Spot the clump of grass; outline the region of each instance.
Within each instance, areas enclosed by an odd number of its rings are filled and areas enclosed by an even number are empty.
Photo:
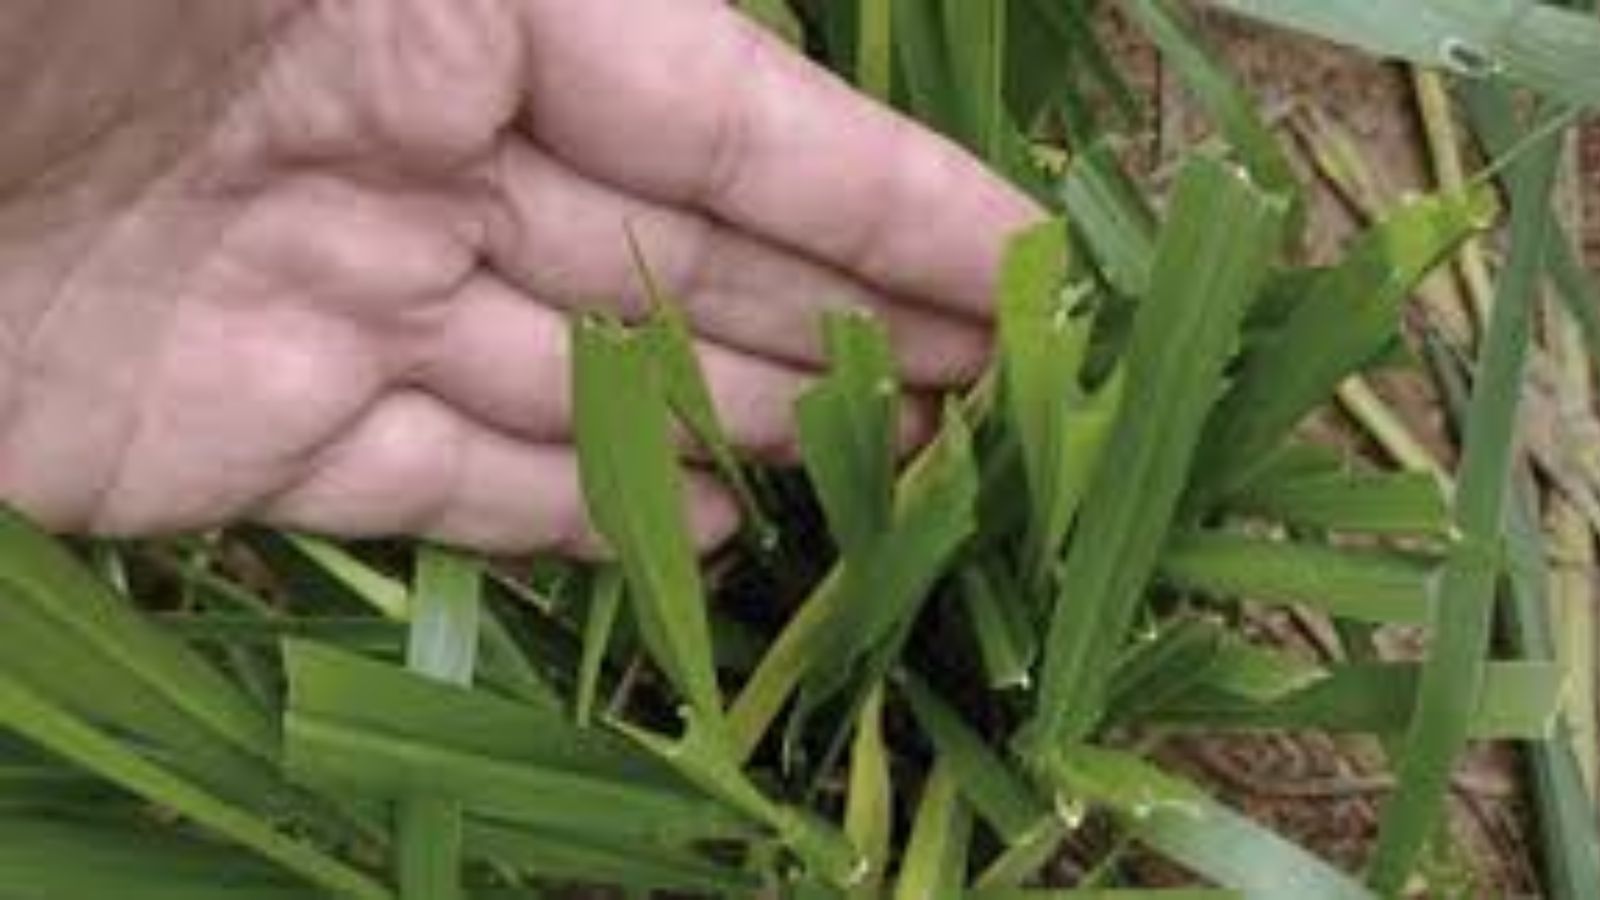
[[[576,431],[590,513],[617,560],[594,571],[553,559],[516,572],[431,546],[348,549],[310,538],[240,531],[221,542],[266,564],[278,586],[271,599],[231,577],[208,542],[100,548],[96,570],[13,514],[0,516],[0,884],[49,898],[534,898],[573,882],[700,896],[887,897],[1371,898],[1415,888],[1455,759],[1468,739],[1524,740],[1533,766],[1550,896],[1582,899],[1600,893],[1600,860],[1578,747],[1560,713],[1567,674],[1554,657],[1543,553],[1520,480],[1513,433],[1536,286],[1549,273],[1588,338],[1593,292],[1548,210],[1555,146],[1577,107],[1599,105],[1600,25],[1550,6],[1501,17],[1451,5],[1279,0],[1218,6],[1455,73],[1472,129],[1496,163],[1476,179],[1390,210],[1325,268],[1297,261],[1305,202],[1282,148],[1176,7],[1160,0],[1125,4],[1216,122],[1222,146],[1190,157],[1168,196],[1157,197],[1117,164],[1112,147],[1140,114],[1079,6],[1038,0],[745,3],[845,76],[963,142],[1047,203],[1057,217],[1012,242],[996,299],[999,350],[991,373],[964,398],[950,398],[937,437],[904,467],[894,459],[895,370],[883,328],[861,314],[822,321],[832,368],[797,405],[803,472],[753,472],[729,449],[671,298],[659,296],[645,323],[574,322]],[[1404,305],[1425,277],[1497,220],[1495,177],[1510,208],[1509,246],[1475,369],[1447,351],[1436,360],[1464,432],[1464,461],[1453,481],[1350,462],[1307,443],[1296,428],[1354,376],[1395,361]],[[1157,764],[1140,734],[1312,729],[1379,736],[1401,775],[1366,872],[1343,871]],[[689,544],[673,420],[699,439],[739,494],[751,528],[728,564],[704,567]],[[1346,659],[1318,664],[1251,640],[1233,624],[1243,599],[1321,613],[1344,625]],[[1063,846],[1091,830],[1111,835],[1082,885],[1046,889],[1038,876]],[[1212,889],[1145,891],[1120,865],[1131,844],[1180,864]],[[1427,658],[1405,663],[1371,658],[1363,627],[1399,623],[1430,628]],[[1490,657],[1491,613],[1507,576],[1510,658]],[[1510,84],[1544,98],[1533,121],[1517,117]],[[181,611],[143,601],[175,585]]]

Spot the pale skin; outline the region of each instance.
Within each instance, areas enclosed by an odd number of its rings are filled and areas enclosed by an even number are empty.
[[[984,365],[990,290],[1004,237],[1038,215],[1029,202],[952,145],[850,91],[714,0],[301,0],[282,3],[252,69],[125,196],[63,216],[0,214],[0,498],[56,529],[115,535],[164,533],[248,520],[350,536],[413,535],[499,552],[600,550],[583,514],[568,408],[568,313],[602,307],[637,313],[643,301],[625,235],[635,232],[655,273],[681,300],[695,327],[715,398],[735,441],[753,453],[783,456],[792,445],[792,402],[818,367],[817,315],[828,306],[867,305],[889,323],[906,380],[920,396],[965,383]],[[690,477],[692,518],[700,545],[710,547],[733,530],[735,510],[713,478],[696,470]],[[111,178],[117,151],[111,146],[81,179]]]

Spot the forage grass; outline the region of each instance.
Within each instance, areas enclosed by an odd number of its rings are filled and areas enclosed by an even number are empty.
[[[1516,449],[1517,412],[1532,342],[1532,299],[1546,282],[1568,313],[1558,371],[1579,398],[1600,344],[1599,293],[1550,206],[1555,152],[1576,114],[1600,106],[1600,24],[1577,9],[1526,1],[1216,0],[1208,5],[1423,67],[1418,77],[1441,189],[1392,206],[1375,197],[1355,152],[1331,125],[1311,135],[1313,162],[1371,205],[1365,228],[1323,266],[1306,265],[1300,240],[1315,209],[1292,153],[1179,2],[1121,2],[1214,127],[1216,140],[1184,156],[1170,192],[1122,163],[1151,122],[1087,5],[1045,0],[748,0],[738,5],[848,81],[961,143],[1046,205],[1047,222],[1012,239],[997,282],[994,362],[967,397],[947,397],[936,436],[905,460],[894,445],[901,400],[887,329],[861,312],[817,322],[828,363],[794,410],[800,465],[762,468],[732,447],[692,348],[691,324],[650,279],[647,246],[632,247],[653,310],[638,324],[586,317],[573,323],[575,439],[590,516],[613,559],[595,566],[555,559],[493,563],[441,548],[238,530],[200,541],[73,547],[0,510],[0,895],[65,899],[532,900],[584,883],[650,896],[1030,900],[1357,900],[1450,890],[1444,798],[1468,741],[1515,740],[1527,758],[1543,890],[1561,900],[1600,897],[1600,847],[1593,830],[1591,721],[1566,707],[1582,671],[1556,649],[1562,611],[1593,599],[1551,568],[1594,541],[1591,523],[1569,514],[1548,541],[1539,529],[1545,499]],[[1165,763],[1155,738],[1262,731],[1375,736],[1393,752],[1394,782],[1368,868],[1343,868]],[[1408,303],[1463,247],[1474,295],[1493,287],[1474,362],[1464,328],[1424,345],[1464,454],[1456,473],[1327,449],[1301,427],[1382,367],[1402,366]],[[674,429],[691,438],[738,498],[748,538],[706,559],[693,552]],[[1264,642],[1245,626],[1263,608],[1332,623],[1344,652],[1316,659]],[[1422,658],[1384,658],[1368,638],[1387,625],[1426,633]],[[1179,864],[1195,883],[1167,890],[1138,882],[1145,855]],[[1411,434],[1388,407],[1364,419],[1414,458]],[[1480,145],[1483,170],[1455,151],[1464,136]],[[1500,228],[1505,259],[1481,254]],[[1077,883],[1049,883],[1053,870],[1083,872]]]

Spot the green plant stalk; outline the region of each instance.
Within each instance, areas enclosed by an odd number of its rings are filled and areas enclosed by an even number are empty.
[[[1572,675],[1565,711],[1575,755],[1580,764],[1589,797],[1596,797],[1600,779],[1600,725],[1596,719],[1596,679],[1600,677],[1596,656],[1595,598],[1591,576],[1596,564],[1595,536],[1581,509],[1556,490],[1549,495],[1551,543],[1555,563],[1550,586],[1550,618],[1558,635],[1557,658]],[[1546,303],[1547,344],[1557,379],[1555,389],[1560,413],[1581,416],[1592,415],[1595,397],[1592,385],[1593,367],[1580,327],[1567,308],[1557,309]],[[1575,159],[1568,144],[1563,165],[1561,193],[1574,202],[1564,204],[1562,212],[1567,236],[1579,233],[1571,226],[1582,221]]]
[[[1399,790],[1385,807],[1369,879],[1382,894],[1400,892],[1426,843],[1440,824],[1451,768],[1465,745],[1471,712],[1476,705],[1486,662],[1492,613],[1500,571],[1500,541],[1507,500],[1522,382],[1530,343],[1532,305],[1545,260],[1551,220],[1545,203],[1553,186],[1560,142],[1548,139],[1513,168],[1512,251],[1499,284],[1468,415],[1454,521],[1461,537],[1447,559],[1433,600],[1432,641],[1418,702],[1399,763]]]
[[[972,825],[972,813],[963,801],[955,769],[941,761],[935,764],[925,784],[908,841],[903,863],[893,895],[894,900],[942,900],[960,892]]]
[[[285,532],[284,537],[287,543],[385,617],[398,622],[409,621],[411,615],[409,595],[404,585],[371,567],[332,541],[313,535]]]
[[[1553,737],[1526,745],[1525,750],[1538,826],[1543,886],[1551,900],[1589,900],[1600,891],[1600,837],[1594,826],[1597,807],[1592,793],[1585,788],[1579,748],[1567,723],[1558,721]],[[1512,510],[1506,546],[1510,557],[1510,602],[1504,607],[1508,645],[1512,652],[1526,659],[1551,660],[1558,655],[1550,605],[1551,575],[1547,566],[1547,550],[1537,517],[1535,487],[1530,477],[1519,478],[1518,501]]]
[[[1583,790],[1580,766],[1563,722],[1557,721],[1554,737],[1525,745],[1540,842],[1543,885],[1551,900],[1589,900],[1600,891],[1600,837],[1594,830],[1596,804]],[[1518,475],[1516,498],[1509,511],[1505,538],[1509,603],[1503,604],[1507,649],[1517,658],[1532,661],[1551,661],[1556,655],[1550,618],[1548,556],[1538,516],[1535,485],[1525,467]],[[1465,409],[1468,391],[1465,363],[1442,350],[1438,341],[1430,340],[1426,345],[1447,413],[1458,422]]]
[[[848,565],[839,560],[793,615],[748,679],[727,713],[730,741],[740,760],[747,759],[802,680],[811,675],[815,660],[837,650],[830,642],[836,639],[840,618],[850,612],[849,605],[860,593],[863,584],[853,580]],[[950,442],[942,437],[923,449],[902,472],[894,488],[896,512],[927,508],[945,486],[939,483],[940,467],[946,464]],[[993,376],[986,376],[969,394],[965,415],[973,416],[978,409],[986,406],[993,390]]]
[[[1467,185],[1458,141],[1456,125],[1443,77],[1436,71],[1419,66],[1411,66],[1413,87],[1424,127],[1424,132],[1438,188],[1448,191],[1460,191]],[[1481,238],[1473,235],[1465,241],[1456,259],[1457,268],[1480,333],[1487,327],[1494,288]]]
[[[881,683],[871,689],[860,711],[852,745],[848,795],[845,816],[845,832],[868,865],[868,870],[859,883],[851,889],[850,897],[865,900],[880,896],[885,874],[892,859],[893,817],[893,783],[888,750],[883,731],[884,689]]]
[[[575,715],[579,727],[587,727],[591,724],[599,682],[616,621],[624,598],[625,584],[621,572],[614,567],[605,567],[597,573],[590,600],[591,605],[585,625],[582,656],[580,660]]]
[[[1339,402],[1346,410],[1378,444],[1390,458],[1408,471],[1425,472],[1431,474],[1442,484],[1448,483],[1449,477],[1433,454],[1410,429],[1399,415],[1372,387],[1366,379],[1355,375],[1340,384],[1337,395]]]
[[[414,614],[407,651],[408,669],[449,684],[470,685],[476,665],[480,614],[481,569],[476,561],[457,552],[425,544],[416,553],[416,584],[411,606]],[[399,802],[396,819],[398,876],[401,900],[460,900],[464,833],[461,807],[458,802],[416,793]]]
[[[884,103],[891,103],[894,84],[894,19],[893,0],[858,0],[857,45],[854,76],[857,88]]]

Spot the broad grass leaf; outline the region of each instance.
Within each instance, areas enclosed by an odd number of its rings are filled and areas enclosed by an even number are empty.
[[[1487,0],[1473,4],[1443,0],[1415,0],[1405,3],[1375,3],[1370,0],[1209,0],[1210,4],[1253,19],[1356,47],[1376,55],[1399,58],[1474,79],[1504,76],[1551,97],[1577,106],[1600,107],[1600,69],[1592,64],[1600,55],[1600,23],[1591,16],[1533,0]]]
[[[699,840],[744,838],[752,833],[745,819],[706,797],[653,757],[605,733],[577,728],[564,713],[428,680],[407,671],[313,644],[293,642],[284,649],[291,683],[291,703],[287,723],[289,772],[309,785],[369,799],[395,800],[424,787],[435,796],[458,801],[469,815],[611,842],[684,847]]]
[[[541,878],[632,888],[647,891],[672,891],[747,896],[759,890],[762,882],[755,874],[710,861],[704,855],[693,851],[615,841],[480,821],[467,823],[466,844],[473,857],[537,873]]]
[[[759,550],[770,550],[777,537],[777,529],[761,498],[755,476],[741,462],[717,409],[696,348],[692,330],[680,304],[660,285],[635,234],[630,230],[628,236],[635,267],[650,303],[650,314],[637,332],[656,360],[662,389],[675,416],[685,426],[739,500],[746,526]]]
[[[1532,341],[1533,311],[1553,236],[1548,208],[1563,144],[1558,130],[1538,140],[1511,170],[1510,249],[1498,283],[1466,419],[1453,519],[1460,539],[1453,544],[1440,576],[1430,618],[1430,644],[1414,713],[1398,761],[1398,790],[1384,807],[1369,880],[1382,893],[1400,890],[1443,817],[1451,770],[1465,746],[1487,667],[1495,602],[1502,571],[1502,546],[1512,472],[1516,462],[1516,436],[1525,366]],[[1561,111],[1546,109],[1537,122],[1560,121]]]
[[[901,681],[901,691],[909,702],[918,725],[932,743],[937,755],[937,765],[949,769],[959,789],[978,816],[990,825],[1006,844],[1015,845],[1027,841],[1055,816],[1055,811],[1041,799],[1031,784],[991,747],[991,743],[964,721],[959,714],[917,677],[908,673]]]
[[[1280,243],[1284,204],[1260,192],[1237,169],[1201,156],[1190,162],[1180,176],[1171,216],[1158,247],[1151,292],[1139,308],[1126,358],[1126,392],[1105,453],[1116,462],[1092,482],[1079,515],[1079,533],[1068,553],[1047,641],[1035,718],[1027,736],[1034,750],[1055,746],[1066,738],[1078,736],[1099,717],[1109,661],[1123,642],[1140,603],[1186,483],[1201,429],[1221,388],[1224,368],[1236,345],[1243,317],[1265,280],[1268,265]],[[1214,227],[1218,220],[1231,222],[1228,230]]]
[[[27,896],[60,900],[275,900],[309,900],[312,895],[309,885],[288,875],[280,868],[227,846],[146,828],[137,829],[63,819],[0,816],[0,883]]]
[[[1056,750],[1042,759],[1041,775],[1053,786],[1071,796],[1084,798],[1113,811],[1132,836],[1153,850],[1248,900],[1374,900],[1374,895],[1341,872],[1303,848],[1212,799],[1200,789],[1122,751],[1080,746]]]
[[[864,553],[842,560],[837,590],[810,659],[806,661],[805,705],[810,707],[846,685],[861,663],[906,629],[957,552],[974,531],[978,480],[970,433],[960,414],[948,408],[942,432],[906,473],[897,489],[893,525]]]
[[[1193,689],[1148,708],[1137,717],[1165,727],[1214,731],[1243,730],[1312,730],[1393,735],[1404,730],[1417,697],[1420,669],[1415,663],[1360,663],[1332,667],[1306,685],[1270,699],[1245,697],[1202,676]],[[1490,664],[1477,706],[1466,723],[1469,734],[1476,740],[1522,739],[1543,741],[1552,734],[1566,677],[1561,668],[1548,663],[1506,662]]]
[[[364,873],[283,832],[249,808],[238,805],[154,761],[9,675],[0,674],[0,718],[14,731],[60,757],[219,834],[317,885],[362,900],[387,900],[391,893]]]
[[[1309,294],[1290,310],[1282,326],[1269,338],[1258,341],[1242,360],[1232,388],[1208,427],[1198,465],[1202,478],[1195,502],[1227,495],[1250,479],[1307,413],[1326,402],[1343,379],[1364,367],[1392,341],[1398,330],[1401,309],[1420,281],[1463,241],[1490,222],[1496,203],[1491,193],[1475,191],[1465,195],[1438,195],[1418,200],[1396,211],[1358,239],[1338,266],[1315,280]]]
[[[1008,244],[999,277],[999,336],[1004,399],[1008,423],[1019,439],[1031,510],[1024,540],[1026,583],[1031,590],[1047,589],[1074,515],[1102,452],[1120,396],[1117,379],[1090,395],[1081,382],[1094,317],[1076,307],[1092,292],[1086,275],[1072,272],[1065,226],[1053,220],[1014,237]]]
[[[1227,512],[1269,519],[1292,527],[1372,534],[1448,537],[1450,529],[1449,501],[1438,480],[1429,472],[1378,473],[1337,471],[1306,474],[1263,472],[1225,502]]]
[[[458,551],[423,544],[415,554],[413,610],[407,653],[407,667],[420,675],[448,684],[471,685],[476,671],[481,617],[483,571],[480,562]],[[456,900],[462,896],[463,827],[461,806],[453,800],[436,796],[424,786],[402,799],[396,812],[397,870],[401,900]]]
[[[658,367],[646,343],[617,324],[584,318],[573,324],[575,430],[583,488],[592,521],[614,550],[630,585],[629,596],[641,634],[652,655],[687,702],[704,716],[719,714],[721,707],[699,567],[687,520],[684,483],[671,435],[669,409]]]
[[[25,617],[38,625],[37,635],[50,634],[49,644],[17,640],[0,659],[0,669],[30,669],[36,686],[48,693],[64,692],[63,700],[87,717],[125,703],[138,706],[141,711],[110,715],[116,724],[157,740],[181,718],[189,731],[203,731],[241,753],[271,761],[277,749],[276,730],[258,707],[196,652],[157,627],[109,589],[56,542],[19,515],[0,506],[0,590],[6,595],[5,612]],[[70,681],[46,675],[67,671],[74,673]],[[79,690],[96,684],[102,693]]]
[[[893,511],[895,447],[899,413],[899,390],[887,334],[881,325],[866,315],[852,312],[831,314],[824,318],[824,340],[830,364],[829,374],[801,397],[796,408],[802,457],[826,515],[830,531],[845,560],[860,564],[889,529]]]
[[[1127,175],[1109,144],[1098,142],[1082,150],[1071,162],[1060,184],[1059,193],[1072,226],[1110,284],[1120,293],[1129,297],[1141,297],[1147,294],[1157,232],[1155,217],[1147,202]]]
[[[1322,544],[1268,540],[1227,532],[1191,532],[1176,537],[1163,552],[1157,568],[1163,581],[1177,587],[1210,595],[1307,606],[1337,617],[1367,622],[1420,624],[1428,619],[1433,581],[1438,575],[1438,561],[1386,550],[1340,548]]]

